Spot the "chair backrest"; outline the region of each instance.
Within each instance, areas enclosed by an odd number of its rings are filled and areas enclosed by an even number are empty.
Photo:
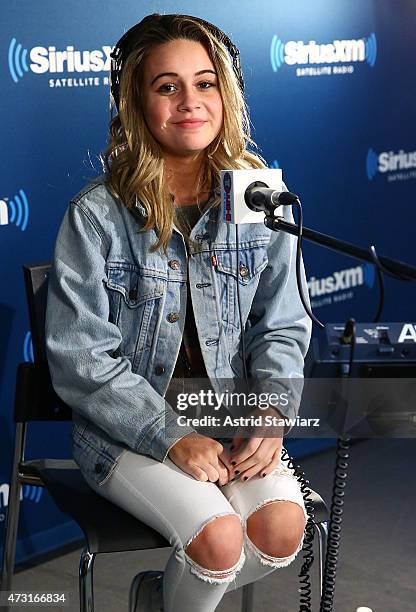
[[[23,266],[26,294],[28,306],[34,356],[35,362],[46,362],[45,327],[45,321],[47,298],[48,283],[51,266],[48,262],[30,266]]]
[[[55,420],[72,420],[72,413],[70,408],[64,404],[54,391],[52,384],[46,356],[45,326],[48,280],[51,267],[49,263],[23,266],[25,285],[31,330],[34,358],[34,363],[23,363],[19,364],[17,375],[14,414],[15,423],[21,422]]]

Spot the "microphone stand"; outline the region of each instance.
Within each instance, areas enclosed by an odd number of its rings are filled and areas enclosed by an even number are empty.
[[[375,264],[374,255],[367,249],[360,247],[348,242],[340,240],[326,234],[304,227],[303,226],[302,237],[314,243],[318,244],[360,260]],[[377,260],[382,264],[383,272],[400,278],[402,280],[416,281],[416,267],[407,264],[396,260],[379,255]],[[266,215],[265,224],[268,228],[274,231],[283,231],[293,235],[298,236],[298,225],[285,221],[283,218]]]

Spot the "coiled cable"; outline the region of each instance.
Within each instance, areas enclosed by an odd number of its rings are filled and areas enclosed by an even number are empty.
[[[312,609],[311,590],[310,569],[314,561],[313,547],[313,543],[315,532],[314,520],[315,516],[313,503],[310,497],[311,491],[308,481],[305,474],[301,469],[299,465],[295,464],[293,459],[285,448],[283,448],[282,455],[282,460],[287,460],[287,465],[293,472],[299,483],[304,501],[308,519],[305,528],[305,533],[303,547],[303,563],[298,576],[300,580],[300,586],[299,590],[300,596],[300,605],[299,612],[308,612]]]
[[[350,442],[350,438],[338,438],[337,445],[335,469],[335,475],[329,523],[327,550],[324,569],[323,588],[320,606],[320,612],[331,612],[333,609],[336,575],[340,544],[343,515],[343,509],[347,475]]]
[[[351,443],[351,439],[347,437],[341,437],[337,439],[337,445],[335,467],[335,473],[330,513],[328,534],[327,551],[325,559],[322,595],[320,605],[320,612],[332,612],[334,599],[337,567],[340,547],[343,513],[344,499],[348,473],[348,467],[349,451]],[[344,333],[350,343],[350,350],[349,363],[344,366],[342,373],[342,378],[346,379],[351,378],[354,359],[356,340],[356,327],[355,320],[350,318],[346,325]]]

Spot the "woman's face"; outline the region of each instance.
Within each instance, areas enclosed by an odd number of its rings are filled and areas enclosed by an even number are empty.
[[[205,49],[200,43],[181,39],[154,47],[146,58],[144,66],[144,113],[149,130],[166,153],[180,157],[193,155],[203,151],[215,138],[221,129],[223,117],[223,107],[218,85],[215,69]]]

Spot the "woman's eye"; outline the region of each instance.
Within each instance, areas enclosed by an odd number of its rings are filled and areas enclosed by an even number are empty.
[[[162,93],[171,93],[177,90],[177,88],[175,84],[171,83],[167,83],[160,86],[160,87],[158,91]],[[216,86],[216,83],[211,82],[207,81],[202,81],[197,84],[197,87],[204,90],[205,89],[209,89]]]
[[[197,84],[203,89],[208,89],[212,87],[215,87],[215,83],[204,81]]]
[[[159,90],[160,92],[165,93],[170,93],[176,89],[174,84],[170,83],[168,83],[163,85],[159,88]]]

